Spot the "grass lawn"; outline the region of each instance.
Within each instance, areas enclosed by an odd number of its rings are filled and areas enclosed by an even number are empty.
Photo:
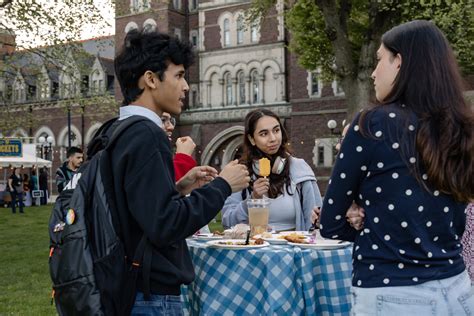
[[[51,283],[48,264],[49,246],[49,238],[47,228],[52,205],[25,208],[25,214],[19,214],[17,209],[17,214],[12,214],[9,208],[0,208],[0,315],[55,315],[56,311],[50,300],[51,290]],[[210,222],[209,226],[211,231],[222,230],[219,214],[215,223]]]
[[[0,315],[55,315],[56,311],[50,300],[51,290],[51,284],[48,265],[49,245],[49,239],[47,227],[52,205],[39,207],[25,207],[25,214],[19,214],[17,209],[17,214],[12,214],[10,208],[0,208]]]

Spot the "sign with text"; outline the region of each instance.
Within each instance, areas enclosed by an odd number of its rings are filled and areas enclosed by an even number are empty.
[[[40,198],[44,196],[44,194],[43,190],[32,190],[32,197],[35,198]]]
[[[14,157],[22,157],[22,143],[20,139],[1,139],[0,137],[0,157],[7,157],[5,156]]]

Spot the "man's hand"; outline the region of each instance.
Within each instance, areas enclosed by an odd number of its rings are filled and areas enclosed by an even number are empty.
[[[196,146],[194,142],[191,137],[187,136],[184,136],[177,139],[176,144],[176,153],[181,153],[186,154],[190,156],[192,155]]]
[[[269,179],[265,177],[264,177],[257,179],[253,184],[252,199],[260,199],[268,195],[269,185],[270,187]]]
[[[214,179],[218,175],[217,170],[212,167],[208,166],[198,166],[193,168],[189,171],[176,183],[176,187],[179,192],[183,195],[185,195],[189,193],[193,190],[202,186],[208,183]]]
[[[219,175],[221,177],[231,186],[232,192],[237,192],[242,190],[248,187],[250,180],[249,174],[246,166],[239,164],[237,160],[232,161],[223,168]]]
[[[353,228],[357,230],[361,230],[362,229],[364,225],[365,213],[364,209],[358,206],[357,204],[353,203],[349,209],[346,214],[346,219]]]

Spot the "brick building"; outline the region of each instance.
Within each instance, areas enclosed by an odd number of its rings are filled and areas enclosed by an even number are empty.
[[[32,64],[40,65],[35,70],[21,64],[22,57],[13,62],[11,56],[25,54],[14,51],[15,43],[13,34],[0,30],[0,87],[0,109],[7,104],[12,118],[29,117],[26,124],[19,123],[13,128],[0,127],[0,136],[17,136],[38,144],[39,155],[53,160],[53,170],[65,159],[65,152],[69,144],[84,147],[104,121],[116,115],[121,98],[120,90],[113,74],[113,56],[120,48],[127,32],[133,29],[149,29],[168,33],[189,41],[195,46],[198,58],[187,74],[190,90],[185,108],[179,118],[174,137],[190,135],[197,145],[195,157],[199,163],[220,167],[239,155],[242,142],[244,116],[252,109],[265,107],[279,114],[290,137],[290,146],[295,156],[305,159],[314,170],[323,193],[334,161],[334,147],[346,112],[343,92],[336,82],[322,82],[319,71],[307,71],[298,65],[296,56],[287,49],[290,35],[284,26],[283,9],[284,1],[280,0],[267,16],[251,25],[246,24],[243,15],[251,1],[239,0],[116,0],[116,32],[114,36],[74,43],[82,53],[79,57],[65,47],[58,47],[66,57],[64,62],[50,64],[36,59]],[[64,70],[64,64],[70,63],[77,74],[74,81]],[[473,101],[474,79],[469,75],[467,96]],[[51,148],[38,142],[40,136],[51,136],[53,140]],[[333,131],[327,127],[328,120],[336,120],[339,124]],[[16,71],[4,72],[10,64],[16,64]],[[68,136],[67,116],[70,116],[70,136]],[[71,88],[74,90],[69,94],[64,92]]]
[[[52,47],[41,47],[31,51],[15,51],[15,37],[8,32],[0,30],[0,101],[0,137],[22,138],[24,143],[37,143],[37,156],[53,161],[53,173],[66,158],[66,152],[69,145],[81,147],[87,144],[103,122],[117,113],[117,107],[114,95],[114,74],[113,61],[115,44],[113,36],[94,39]],[[51,143],[39,143],[42,136],[46,139],[51,139]],[[10,171],[1,170],[2,178]]]
[[[226,0],[178,0],[168,1],[132,0],[116,0],[116,51],[120,48],[126,33],[132,29],[150,29],[168,33],[190,41],[196,48],[198,56],[196,64],[189,69],[188,80],[190,87],[187,106],[179,118],[174,137],[190,135],[197,145],[196,158],[201,163],[219,167],[238,156],[242,141],[244,116],[252,109],[265,107],[281,115],[290,136],[290,144],[295,156],[303,158],[313,167],[323,190],[333,162],[333,148],[337,139],[327,126],[327,121],[333,119],[340,123],[338,129],[345,116],[344,94],[335,82],[323,83],[317,72],[309,72],[298,65],[296,57],[288,49],[289,34],[284,27],[283,10],[283,1],[279,1],[275,8],[264,18],[253,25],[245,25],[244,12],[250,5],[250,1]],[[121,98],[119,90],[116,85],[116,97]]]

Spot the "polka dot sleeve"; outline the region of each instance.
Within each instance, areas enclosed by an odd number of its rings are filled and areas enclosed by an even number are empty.
[[[351,227],[347,222],[345,216],[353,201],[357,199],[356,193],[359,192],[359,186],[363,179],[369,175],[368,168],[370,163],[372,154],[378,144],[377,139],[383,137],[383,131],[379,130],[373,120],[366,119],[366,125],[375,137],[362,135],[359,124],[359,114],[354,120],[345,137],[335,163],[323,203],[321,218],[321,233],[323,237],[336,239],[340,239],[354,241],[356,234],[356,230]]]

